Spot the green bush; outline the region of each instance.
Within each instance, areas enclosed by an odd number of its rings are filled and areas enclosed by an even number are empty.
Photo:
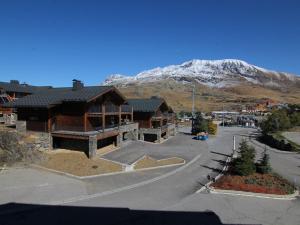
[[[208,133],[214,135],[218,134],[217,133],[217,131],[218,125],[216,124],[214,124],[212,120],[209,120],[208,123]]]
[[[296,145],[292,145],[291,143],[287,142],[283,139],[278,136],[280,135],[272,134],[263,134],[259,137],[259,141],[260,141],[270,146],[271,147],[281,150],[286,151],[298,151],[298,149]]]
[[[263,134],[267,134],[267,133],[280,131],[285,130],[292,127],[291,122],[286,110],[277,110],[267,117],[267,119],[261,122],[260,126],[262,130]]]

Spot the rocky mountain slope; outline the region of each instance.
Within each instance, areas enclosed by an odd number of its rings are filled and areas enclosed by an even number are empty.
[[[296,103],[300,102],[300,77],[291,74],[269,70],[252,65],[244,61],[232,59],[226,59],[224,60],[193,60],[177,65],[173,65],[160,68],[160,67],[142,72],[134,76],[126,76],[118,74],[111,75],[104,81],[103,85],[114,85],[118,87],[129,97],[147,97],[153,95],[160,95],[166,98],[176,110],[189,110],[191,103],[191,94],[192,86],[195,85],[196,89],[196,109],[206,111],[225,107],[230,108],[239,106],[242,103],[249,104],[253,103],[262,98],[270,98],[278,101]]]

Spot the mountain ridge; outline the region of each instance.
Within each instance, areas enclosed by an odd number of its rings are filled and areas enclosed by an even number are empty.
[[[116,86],[128,98],[147,98],[156,95],[165,98],[170,105],[177,111],[185,110],[190,112],[192,104],[192,90],[195,86],[195,106],[196,110],[204,111],[219,110],[225,109],[228,110],[239,110],[242,106],[255,104],[267,98],[280,102],[295,103],[300,103],[300,78],[295,75],[287,73],[269,70],[253,65],[241,60],[227,59],[225,60],[191,60],[178,65],[172,65],[164,67],[159,67],[149,70],[143,71],[134,76],[126,76],[118,74],[113,75],[107,78],[103,84]]]
[[[126,85],[134,83],[141,83],[154,82],[167,79],[172,79],[178,82],[196,82],[213,87],[228,87],[237,85],[243,82],[247,82],[264,85],[275,86],[281,86],[284,84],[290,84],[294,82],[299,82],[300,78],[295,75],[289,73],[270,70],[250,64],[242,60],[233,59],[211,60],[206,60],[192,59],[194,60],[187,61],[177,65],[171,65],[163,67],[158,67],[148,70],[143,71],[134,76],[129,76],[118,74],[113,74],[107,77],[103,83],[105,85]]]

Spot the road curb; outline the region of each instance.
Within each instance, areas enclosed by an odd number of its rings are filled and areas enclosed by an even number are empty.
[[[69,173],[56,170],[48,168],[34,164],[31,164],[30,167],[37,169],[41,169],[46,171],[55,173],[61,175],[63,175],[68,177],[77,179],[82,180],[87,179],[100,177],[107,176],[124,174],[142,171],[148,170],[152,170],[178,166],[183,165],[187,162],[183,158],[184,162],[175,164],[166,165],[162,166],[152,167],[134,170],[128,171],[124,171],[108,173],[101,174],[95,175],[84,176],[80,176],[74,175]],[[109,159],[108,161],[110,161]]]
[[[298,195],[299,197],[299,191],[297,190],[296,189],[295,193],[288,195],[281,195],[269,194],[259,193],[249,192],[230,190],[217,189],[210,187],[208,188],[209,192],[209,193],[216,194],[233,195],[238,196],[253,197],[260,198],[264,198],[280,200],[295,200]]]
[[[161,168],[165,168],[175,166],[184,165],[186,162],[186,160],[179,157],[168,157],[170,158],[166,158],[158,160],[157,161],[169,159],[174,158],[179,158],[183,160],[183,162],[179,163],[172,164],[159,166],[153,167],[144,168],[132,170],[134,171],[131,172],[136,171],[141,171],[155,169]],[[142,157],[141,157],[132,164],[130,164],[134,167],[138,161],[146,157],[147,156],[152,158],[151,156],[145,155]],[[157,160],[154,158],[153,158],[153,159]]]
[[[223,167],[221,172],[215,177],[215,180],[218,180],[228,168],[228,165],[231,160],[233,156],[228,156],[225,162],[225,166]],[[210,181],[207,183],[202,187],[198,190],[197,189],[196,193],[199,193],[205,190],[205,189],[209,190],[210,187],[209,187],[213,182],[214,181]]]
[[[106,191],[90,195],[82,195],[77,197],[59,201],[50,202],[49,204],[55,205],[60,204],[66,204],[79,201],[86,200],[98,197],[106,196],[111,194],[118,193],[122,191],[131,190],[131,189],[146,185],[160,180],[166,178],[179,172],[183,170],[189,166],[194,163],[200,158],[202,154],[199,154],[186,164],[167,173],[151,179],[134,184],[115,189],[110,191]]]

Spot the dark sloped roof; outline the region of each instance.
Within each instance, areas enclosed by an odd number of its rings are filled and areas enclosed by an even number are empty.
[[[45,90],[51,88],[51,86],[34,86],[25,84],[21,84],[13,82],[0,82],[0,89],[2,89],[6,92],[13,92],[26,93],[30,94]]]
[[[151,98],[147,99],[128,99],[127,102],[129,105],[133,107],[133,111],[138,112],[155,112],[164,102],[165,104],[165,100],[161,98]]]
[[[53,88],[38,92],[34,94],[21,98],[9,103],[8,103],[3,106],[8,107],[18,108],[25,107],[31,107],[50,108],[51,106],[60,104],[64,102],[87,102],[111,90],[117,90],[111,86],[91,86],[89,87],[84,87],[78,90],[73,90],[73,88]]]

